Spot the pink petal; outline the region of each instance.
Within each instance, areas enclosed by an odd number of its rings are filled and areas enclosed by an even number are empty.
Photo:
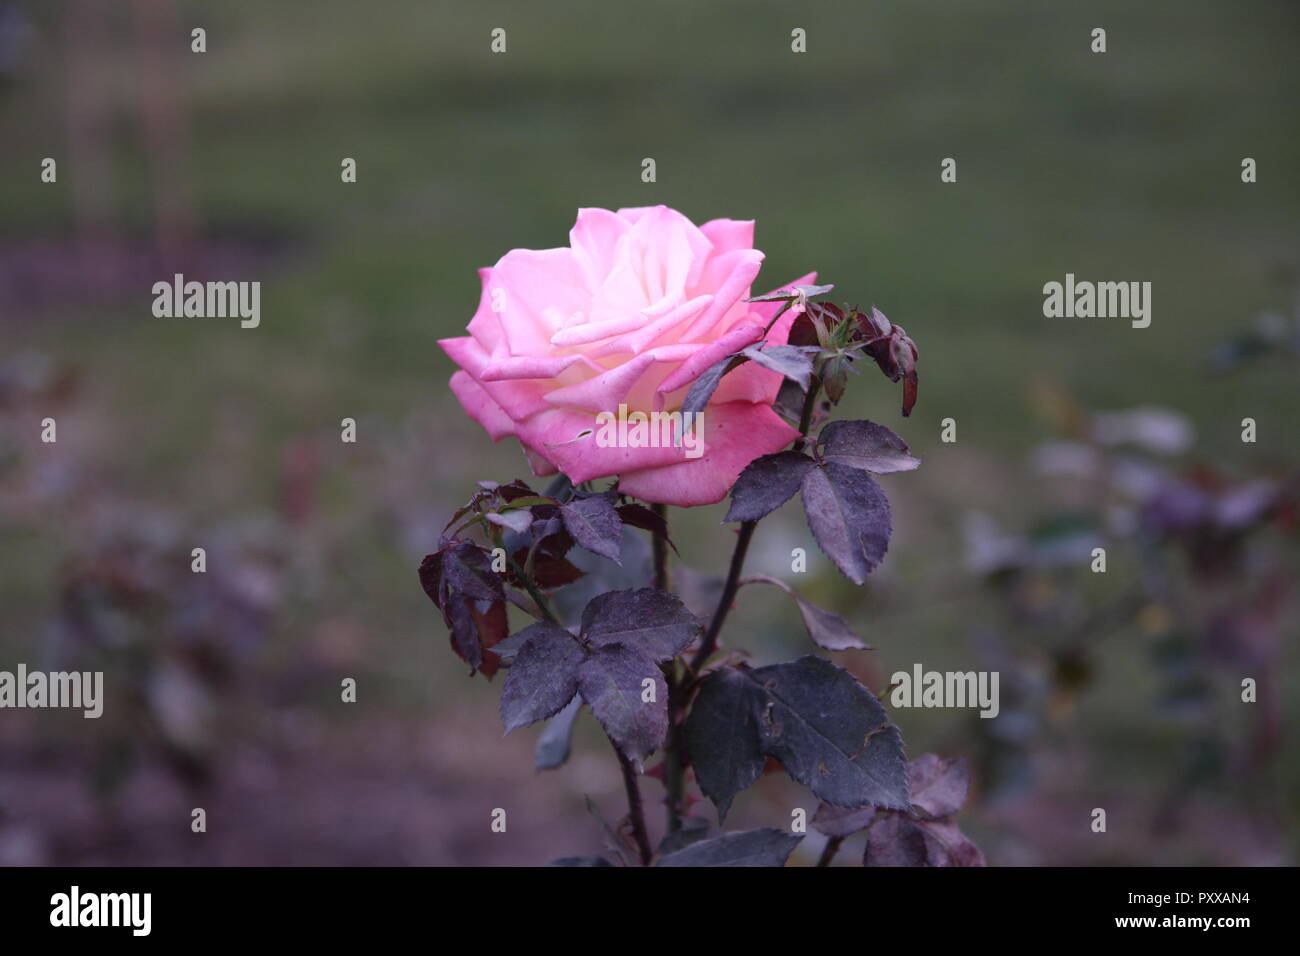
[[[485,382],[482,377],[492,360],[473,337],[466,336],[457,338],[439,340],[439,344],[451,358],[475,379],[478,383],[511,418],[518,421],[548,407],[543,395],[549,388],[546,384],[531,380]]]
[[[726,356],[740,350],[758,340],[762,336],[763,326],[755,324],[746,324],[733,329],[715,341],[704,346],[663,381],[657,390],[657,394],[664,395],[691,384],[708,368]]]
[[[684,506],[708,505],[719,501],[727,495],[742,470],[755,458],[781,450],[798,436],[798,431],[784,422],[768,406],[739,402],[707,407],[704,413],[705,452],[701,457],[663,466],[622,474],[618,485],[621,492],[648,502]]]
[[[583,364],[595,371],[601,371],[600,367],[582,355],[562,356],[518,356],[492,360],[483,368],[479,377],[483,383],[516,380],[543,379],[554,379],[574,364]]]
[[[477,270],[481,281],[481,293],[479,305],[467,328],[471,335],[489,352],[505,351],[506,345],[504,333],[500,322],[500,318],[494,310],[490,287],[492,272],[491,268]]]
[[[713,290],[714,300],[710,306],[687,330],[682,337],[682,341],[694,341],[706,338],[720,319],[743,298],[748,296],[750,285],[761,269],[764,254],[756,250],[750,250],[732,254],[735,260],[727,277]]]
[[[494,442],[516,433],[514,422],[478,384],[466,371],[458,370],[451,378],[449,384],[451,389],[461,403],[467,413],[487,431]]]
[[[754,220],[715,219],[700,225],[700,231],[712,242],[714,255],[720,255],[727,252],[753,248],[754,228]]]
[[[546,250],[515,249],[507,253],[492,269],[491,288],[502,289],[500,323],[508,339],[511,355],[535,355],[550,352],[549,339],[559,326],[556,318],[571,315],[587,308],[590,298],[573,251],[566,247]]]
[[[637,448],[602,446],[599,440],[599,426],[594,413],[565,407],[550,409],[515,425],[521,441],[548,459],[576,483],[669,464],[686,460],[685,448],[670,446]]]
[[[675,327],[691,319],[712,302],[712,295],[701,295],[681,304],[664,315],[644,325],[638,329],[613,339],[591,352],[594,358],[623,353],[637,354],[643,351],[659,338]]]
[[[574,226],[570,232],[570,244],[579,268],[585,278],[588,291],[593,294],[600,289],[613,264],[615,251],[619,240],[628,231],[629,223],[617,214],[609,210],[598,208],[580,208]]]
[[[648,354],[642,354],[615,368],[582,382],[556,389],[546,394],[546,399],[551,405],[572,407],[597,411],[615,411],[644,372],[654,361],[654,357]]]

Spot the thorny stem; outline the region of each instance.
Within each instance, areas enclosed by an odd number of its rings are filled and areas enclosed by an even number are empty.
[[[664,592],[670,591],[667,564],[668,560],[667,541],[657,534],[651,534],[653,556],[654,576],[653,587]],[[667,528],[667,507],[663,504],[652,504],[653,511],[664,523]]]
[[[719,603],[700,647],[690,664],[689,676],[694,678],[714,651],[722,626],[735,598],[748,547],[757,523],[755,520],[742,522],[732,556],[728,574]]]
[[[668,694],[667,704],[669,735],[665,753],[664,774],[665,797],[668,831],[674,832],[680,829],[685,790],[685,769],[682,757],[682,743],[679,719],[681,708],[681,688],[678,684],[676,662],[670,662],[662,666]],[[652,535],[654,574],[654,588],[669,592],[667,541],[657,535]],[[653,511],[667,525],[667,507],[662,504],[652,504]]]
[[[678,684],[675,663],[670,662],[665,669],[668,689],[669,734],[665,758],[664,771],[665,801],[667,809],[667,823],[669,832],[675,832],[681,829],[685,797],[685,768],[682,754],[683,748],[683,736],[680,721],[684,683]]]
[[[619,761],[628,802],[628,817],[643,866],[648,866],[653,856],[644,817],[644,812],[635,769],[616,743],[610,739]]]
[[[692,687],[704,665],[716,649],[719,635],[741,584],[741,576],[748,548],[757,524],[757,520],[742,522],[732,556],[727,578],[717,606],[700,647],[678,680],[675,670],[665,669],[669,691],[669,735],[665,765],[665,785],[669,832],[680,830],[685,794],[685,770],[683,760],[683,743],[679,717]],[[821,384],[820,378],[813,376],[803,406],[799,428],[800,437],[794,446],[801,451],[805,446]],[[787,301],[768,326],[768,331],[792,303]],[[659,550],[656,550],[656,583],[660,580]],[[656,549],[666,548],[666,544],[656,540]]]
[[[820,391],[821,382],[819,377],[813,376],[803,405],[799,427],[800,436],[795,446],[796,450],[802,451],[806,447],[808,440],[807,436],[810,429],[818,395]]]
[[[716,648],[718,636],[738,590],[748,547],[757,523],[757,520],[742,522],[738,535],[723,593],[700,648],[690,663],[685,683],[689,685],[693,681]],[[795,443],[796,450],[803,450],[808,445],[808,435],[821,386],[821,379],[815,375],[811,379],[802,410],[799,428],[800,436]]]
[[[844,837],[838,836],[829,838],[816,865],[818,867],[828,867],[844,841]]]
[[[669,832],[680,831],[685,798],[685,769],[683,759],[683,741],[679,717],[692,687],[704,665],[716,649],[719,635],[741,584],[745,558],[757,524],[756,520],[741,522],[723,591],[700,647],[679,679],[674,665],[668,665],[664,670],[668,691],[669,737],[666,750],[664,779]],[[625,757],[619,752],[629,799],[629,814],[639,845],[644,838],[644,823],[639,794],[633,772]],[[796,450],[805,449],[821,384],[820,377],[813,376],[802,410],[799,428],[800,436],[795,445]],[[667,544],[657,536],[652,536],[654,560],[654,587],[668,592]],[[833,839],[819,865],[827,865],[842,841]],[[666,507],[656,504],[653,509],[666,522]],[[644,862],[649,860],[648,839],[642,847]]]
[[[529,594],[533,599],[537,607],[547,621],[553,624],[558,624],[558,620],[553,614],[545,597],[537,586],[528,572],[519,566],[518,562],[512,558],[509,563]]]

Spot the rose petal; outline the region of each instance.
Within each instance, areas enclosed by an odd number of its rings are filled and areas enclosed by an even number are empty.
[[[693,383],[703,372],[726,356],[740,350],[762,337],[763,326],[755,324],[746,324],[731,330],[720,338],[702,347],[663,381],[657,390],[658,396],[663,396]]]
[[[705,449],[701,457],[663,466],[622,473],[618,489],[624,493],[648,502],[684,506],[708,505],[719,501],[726,496],[742,470],[755,458],[781,450],[798,436],[798,431],[787,424],[768,407],[744,402],[735,402],[706,408],[703,414]]]
[[[451,378],[449,384],[451,389],[461,403],[467,413],[486,430],[494,442],[516,433],[514,422],[475,380],[466,371],[458,370]]]

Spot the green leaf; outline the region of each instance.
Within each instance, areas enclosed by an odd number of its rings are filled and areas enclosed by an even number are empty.
[[[564,505],[560,509],[565,528],[579,546],[621,565],[622,521],[608,496],[594,495],[589,497],[578,499]]]
[[[685,415],[701,412],[705,408],[724,376],[735,368],[747,361],[748,357],[742,353],[736,353],[721,360],[701,373],[688,391],[680,410]]]
[[[803,349],[793,345],[778,345],[761,348],[756,345],[743,349],[741,354],[758,364],[795,382],[804,390],[808,389],[813,369],[810,357]]]
[[[876,698],[846,671],[819,657],[807,656],[794,661],[751,670],[737,667],[719,669],[704,681],[684,727],[700,788],[725,812],[735,794],[758,778],[766,756],[777,758],[791,777],[807,786],[824,802],[841,807],[871,806],[903,810],[910,809],[901,736]]]
[[[540,622],[523,629],[527,637],[514,656],[502,691],[500,710],[507,734],[514,729],[552,716],[566,706],[578,690],[578,671],[586,656],[584,649],[573,636],[563,629],[547,622]]]
[[[885,474],[915,470],[922,462],[910,454],[908,447],[898,435],[886,427],[864,420],[831,422],[823,428],[818,437],[824,459],[878,474]]]
[[[661,746],[667,731],[667,688],[658,664],[644,651],[620,643],[595,648],[578,671],[579,691],[610,738],[629,759],[639,763]],[[653,681],[653,700],[643,700],[646,680]]]
[[[810,469],[804,478],[801,489],[808,524],[821,549],[852,582],[861,585],[882,559],[887,549],[891,532],[890,508],[885,494],[871,477],[861,470],[829,460],[821,467]]]
[[[741,473],[731,491],[731,504],[723,522],[758,520],[782,505],[799,490],[808,471],[816,466],[814,461],[804,453],[788,450],[754,459]]]
[[[668,660],[687,648],[699,635],[702,629],[699,619],[675,596],[653,588],[615,591],[597,596],[584,608],[580,636],[597,646],[623,644],[656,660]]]

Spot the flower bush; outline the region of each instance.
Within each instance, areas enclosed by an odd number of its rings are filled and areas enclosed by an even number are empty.
[[[690,781],[715,805],[720,826],[736,794],[755,783],[772,760],[822,801],[811,823],[829,837],[820,862],[827,864],[848,835],[867,829],[866,865],[976,865],[984,859],[951,820],[966,796],[966,765],[927,755],[908,764],[900,732],[874,694],[848,672],[817,655],[755,667],[741,653],[718,654],[721,631],[742,587],[755,583],[779,585],[795,599],[813,645],[830,650],[866,649],[843,618],[808,603],[777,578],[743,576],[746,553],[757,522],[798,494],[817,543],[845,576],[860,586],[884,558],[891,534],[890,503],[874,476],[909,471],[920,464],[897,433],[870,421],[827,421],[859,366],[870,362],[903,387],[904,416],[917,400],[917,348],[880,310],[830,304],[812,274],[759,297],[749,295],[764,256],[753,247],[753,223],[717,219],[698,227],[672,209],[580,210],[569,248],[513,251],[482,273],[483,295],[465,336],[440,343],[460,367],[450,385],[468,413],[495,439],[517,437],[537,476],[555,476],[541,492],[523,480],[481,483],[419,568],[420,583],[442,614],[456,654],[489,677],[506,667],[500,710],[507,732],[547,719],[538,750],[539,766],[555,766],[567,756],[569,734],[579,709],[588,707],[612,742],[628,796],[628,815],[610,834],[608,857],[559,861],[579,865],[783,865],[803,835],[771,827],[726,834],[690,811]],[[711,504],[731,494],[725,522],[737,525],[734,551],[712,615],[699,619],[673,591],[667,506]],[[600,424],[612,416],[676,415],[672,442],[610,441]],[[666,807],[666,836],[653,845],[638,782],[647,761],[659,752]],[[534,621],[512,632],[506,608],[511,603]],[[702,442],[691,455],[693,426]]]

